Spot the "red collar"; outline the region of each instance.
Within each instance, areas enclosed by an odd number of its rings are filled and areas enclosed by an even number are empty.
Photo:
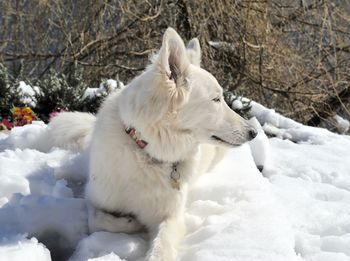
[[[128,135],[132,138],[141,149],[144,149],[147,145],[148,143],[145,141],[141,139],[140,138],[140,134],[135,128],[131,127],[125,127],[125,130]]]

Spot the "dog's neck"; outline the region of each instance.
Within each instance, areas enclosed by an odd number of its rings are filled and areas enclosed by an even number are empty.
[[[158,163],[178,163],[184,161],[193,154],[197,147],[189,134],[184,132],[178,132],[173,135],[169,134],[166,130],[151,130],[145,135],[145,131],[141,131],[132,126],[124,124],[124,128],[126,133],[135,143],[149,158]]]
[[[179,171],[178,172],[178,168],[181,163],[182,162],[172,162],[171,165],[170,179],[171,185],[173,188],[179,190],[180,188],[181,179],[181,175]],[[131,127],[126,127],[125,125],[125,131],[135,142],[142,151],[148,144],[149,143],[141,139],[141,134],[135,128]],[[165,162],[162,162],[157,159],[153,158],[148,155],[151,159],[151,160],[156,162],[157,164],[161,164]]]

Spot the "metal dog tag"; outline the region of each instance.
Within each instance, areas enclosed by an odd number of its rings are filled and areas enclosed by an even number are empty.
[[[177,170],[177,164],[174,164],[173,167],[170,177],[171,177],[171,184],[173,188],[179,190],[180,188],[180,177],[181,177],[179,172]]]

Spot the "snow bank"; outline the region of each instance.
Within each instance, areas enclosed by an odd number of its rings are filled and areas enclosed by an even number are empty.
[[[350,222],[350,164],[350,156],[349,152],[350,140],[348,136],[333,135],[336,137],[324,137],[323,144],[319,145],[313,145],[308,143],[297,144],[275,138],[270,141],[274,151],[273,156],[273,166],[267,173],[273,186],[274,193],[279,201],[286,209],[288,218],[296,234],[296,252],[306,260],[350,260],[349,248]]]
[[[259,132],[258,137],[249,144],[230,150],[226,157],[214,170],[200,177],[190,192],[186,213],[187,234],[181,249],[179,261],[223,261],[227,260],[246,261],[314,260],[337,261],[350,260],[349,246],[350,242],[350,152],[350,137],[331,133],[327,130],[304,126],[258,104],[252,103],[254,118],[250,120]],[[142,261],[148,247],[147,237],[143,234],[132,235],[102,232],[87,235],[87,216],[85,202],[82,198],[88,164],[86,155],[51,147],[46,137],[46,125],[41,122],[13,129],[10,134],[0,133],[0,260],[68,260],[72,261],[93,260],[121,260]],[[263,130],[276,134],[276,138],[268,138]]]
[[[50,140],[48,139],[46,127],[47,127],[45,123],[41,121],[34,121],[29,125],[25,125],[22,127],[14,127],[11,131],[9,135],[0,144],[3,143],[5,144],[7,148],[14,148],[23,149],[28,148],[37,150],[42,151],[48,151],[51,147]]]
[[[250,155],[249,146],[245,145],[230,152],[220,165],[216,169],[200,178],[191,191],[189,197],[187,216],[188,235],[184,246],[184,250],[181,254],[181,260],[201,261],[210,260],[270,260],[299,260],[294,251],[294,236],[290,226],[286,221],[284,211],[275,200],[270,190],[270,184],[264,179],[256,168]]]
[[[35,238],[28,239],[23,235],[17,235],[10,238],[2,238],[0,241],[0,260],[7,261],[24,261],[22,260],[31,261],[51,261],[50,253],[48,249]]]
[[[46,138],[46,124],[38,123],[15,128],[8,134],[0,135],[0,240],[11,238],[19,234],[37,238],[49,248],[53,257],[58,258],[64,257],[63,260],[71,255],[78,242],[87,235],[87,216],[85,202],[81,197],[83,189],[81,185],[85,182],[87,167],[87,160],[85,155],[57,149],[52,149],[46,153],[35,150],[39,148],[49,149],[49,142]],[[29,259],[21,259],[22,255],[20,252],[34,251],[32,260],[41,260],[42,245],[28,240],[24,239],[9,245],[13,248],[6,248],[6,252],[16,248],[18,252],[14,253],[14,260],[31,260]]]
[[[334,137],[334,134],[325,129],[307,126],[301,124],[280,114],[275,112],[275,110],[267,108],[257,102],[251,101],[251,106],[250,115],[257,118],[257,119],[263,127],[263,130],[267,133],[275,136],[282,139],[287,139],[291,140],[295,142],[309,142],[315,144],[323,144],[324,137]]]
[[[16,149],[14,150],[8,150],[0,153],[0,198],[4,202],[9,201],[14,193],[20,193],[23,195],[47,195],[64,198],[73,196],[73,189],[67,187],[67,182],[82,184],[85,179],[86,172],[83,171],[87,169],[87,162],[83,156],[60,150],[54,150],[49,153],[43,153],[35,150],[25,149],[24,150]]]
[[[86,207],[84,199],[70,198],[57,198],[49,196],[23,196],[16,194],[7,204],[0,209],[0,234],[3,236],[18,234],[26,234],[40,238],[47,243],[54,243],[64,248],[74,248],[78,241],[86,235],[87,231]]]

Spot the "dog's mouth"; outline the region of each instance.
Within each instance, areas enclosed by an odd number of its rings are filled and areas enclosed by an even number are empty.
[[[233,146],[237,146],[237,145],[224,140],[221,138],[215,135],[212,135],[211,138],[216,141],[222,144],[223,144],[227,145],[231,147]]]

